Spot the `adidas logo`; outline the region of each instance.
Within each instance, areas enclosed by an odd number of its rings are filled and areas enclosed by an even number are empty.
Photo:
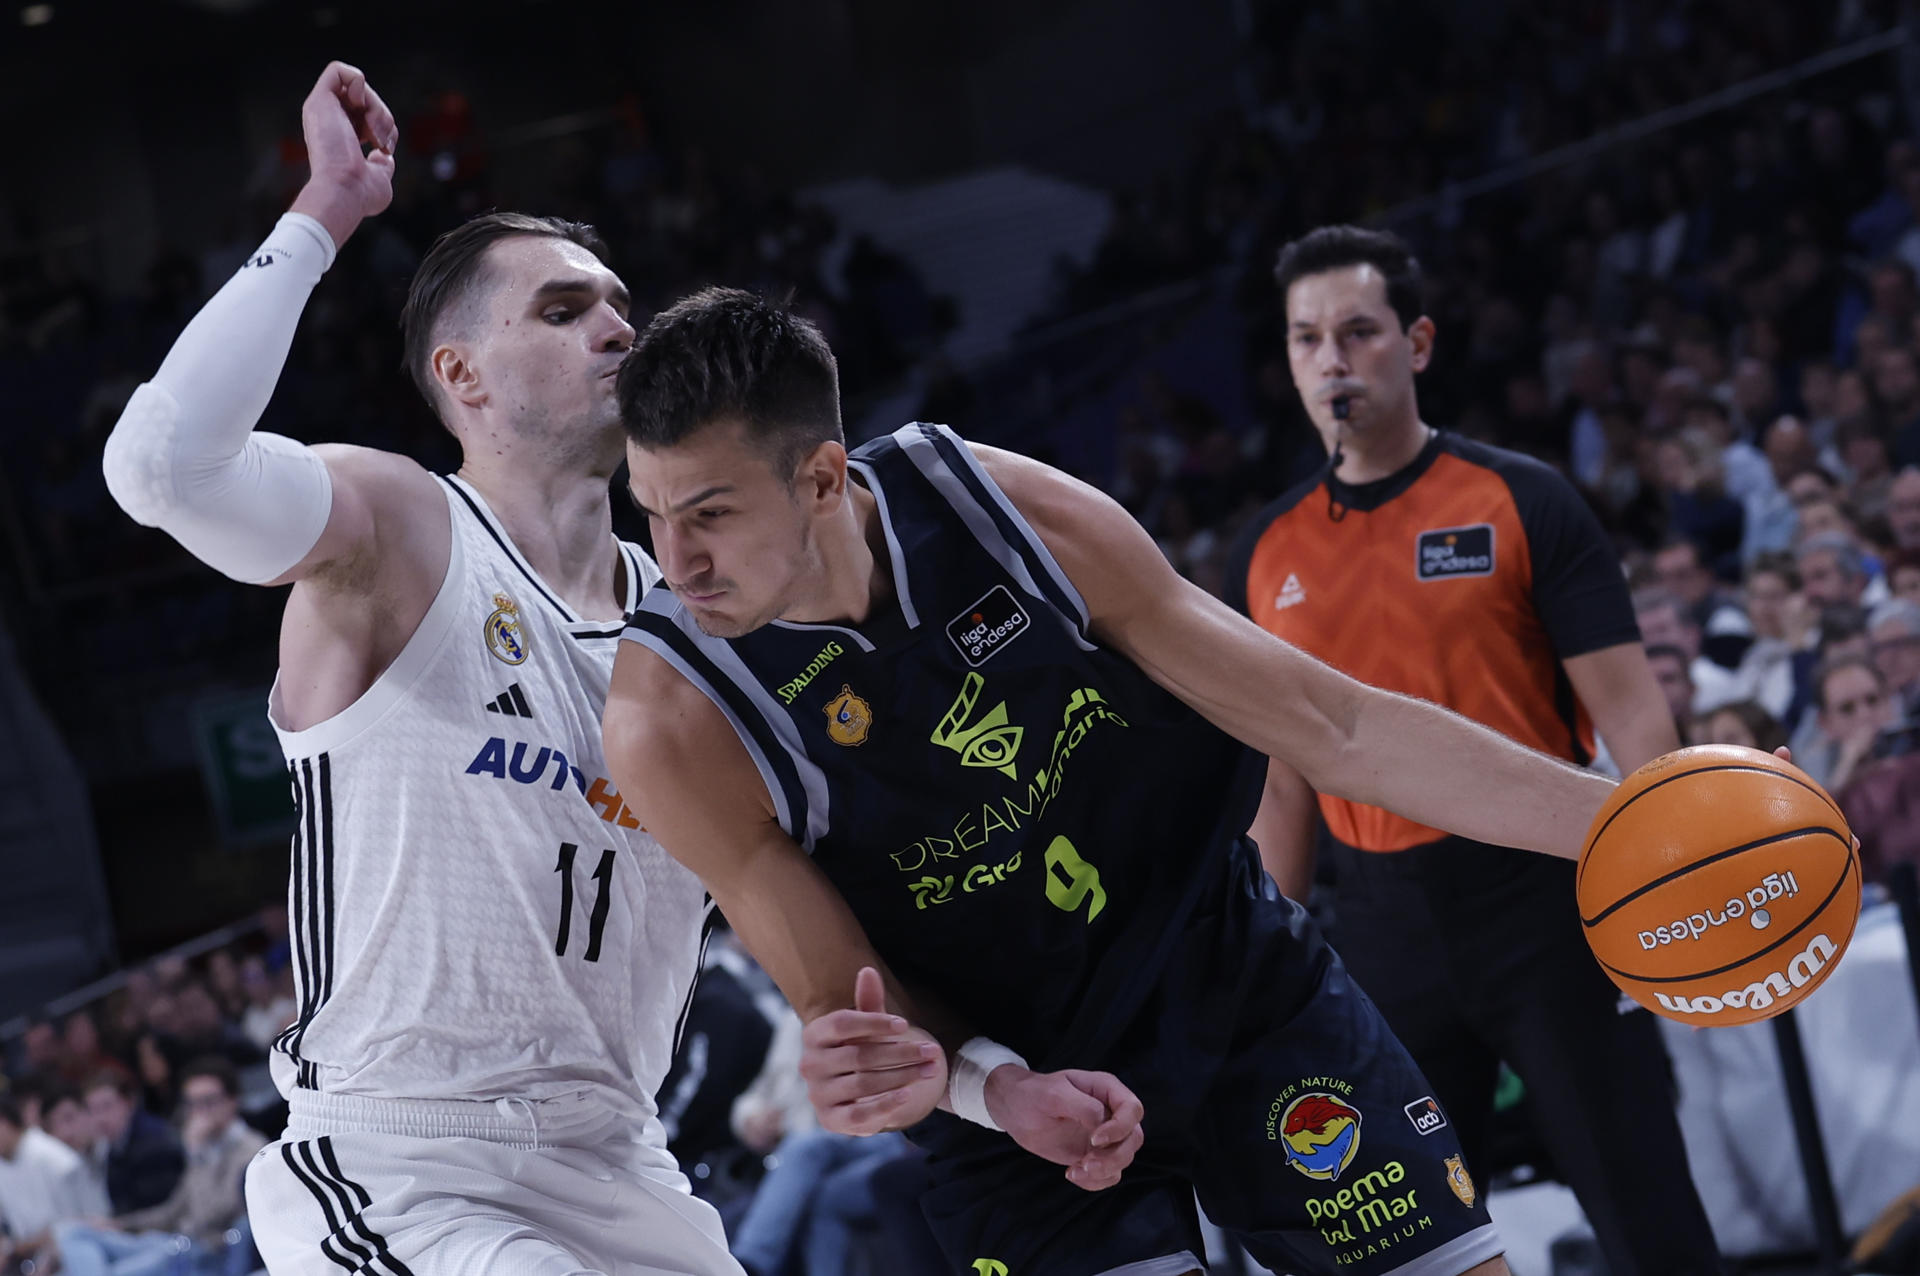
[[[1285,609],[1304,602],[1306,598],[1306,593],[1296,574],[1289,573],[1277,597],[1274,605],[1276,609]]]
[[[484,704],[487,712],[532,719],[534,715],[518,684],[514,683],[496,698]]]

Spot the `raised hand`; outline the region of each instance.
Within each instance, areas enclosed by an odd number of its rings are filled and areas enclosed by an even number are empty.
[[[1085,1190],[1098,1191],[1115,1185],[1143,1143],[1143,1104],[1125,1085],[1109,1073],[1068,1070],[1041,1074],[1008,1063],[995,1069],[987,1078],[985,1096],[989,1113],[1021,1147],[1042,1158],[1068,1167],[1066,1179]]]
[[[343,244],[362,219],[381,213],[391,203],[397,128],[393,115],[359,69],[341,62],[330,62],[302,105],[302,125],[310,166],[310,177],[291,208],[314,217],[325,226],[337,246]]]
[[[864,966],[856,976],[855,1009],[831,1012],[808,1023],[803,1031],[800,1071],[808,1084],[809,1096],[822,1127],[838,1133],[865,1135],[912,1125],[932,1112],[946,1092],[947,1076],[945,1054],[929,1034],[886,1010],[882,980],[876,969]]]

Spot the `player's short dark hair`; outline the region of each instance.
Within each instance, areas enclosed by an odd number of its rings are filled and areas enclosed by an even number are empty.
[[[487,252],[498,241],[517,236],[546,236],[575,243],[605,262],[608,247],[590,224],[522,213],[494,211],[474,217],[438,237],[413,276],[401,315],[405,367],[429,404],[439,408],[429,361],[439,320],[449,311],[470,297],[487,276],[484,265]]]
[[[825,441],[843,442],[836,360],[818,327],[785,307],[743,290],[708,287],[657,313],[640,334],[618,374],[617,391],[622,421],[630,440],[645,450],[672,447],[715,421],[739,421],[782,479],[790,478],[802,458]]]
[[[178,1080],[182,1093],[189,1081],[201,1077],[211,1078],[219,1084],[228,1098],[237,1099],[239,1095],[239,1079],[233,1064],[226,1058],[215,1055],[197,1057],[182,1069]]]
[[[0,1093],[0,1123],[10,1124],[18,1129],[25,1129],[25,1122],[19,1104],[11,1093]]]
[[[1282,247],[1274,272],[1283,304],[1293,283],[1302,278],[1361,264],[1373,266],[1385,278],[1387,298],[1404,330],[1423,314],[1423,273],[1407,242],[1391,232],[1349,225],[1322,226]]]

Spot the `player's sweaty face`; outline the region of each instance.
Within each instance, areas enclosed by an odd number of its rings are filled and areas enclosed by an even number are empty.
[[[520,435],[543,436],[570,450],[588,441],[611,445],[617,462],[619,426],[614,376],[635,336],[628,320],[628,294],[618,277],[585,248],[559,238],[522,235],[503,240],[490,248],[486,265],[493,285],[485,294],[486,318],[474,341],[474,354],[493,404]]]
[[[631,495],[649,520],[655,556],[666,579],[703,631],[721,638],[737,637],[763,626],[785,610],[813,558],[811,526],[790,485],[776,475],[766,455],[749,443],[743,425],[719,422],[699,430],[677,445],[651,450],[628,442]]]
[[[1412,394],[1412,376],[1425,361],[1388,301],[1385,277],[1372,265],[1362,264],[1305,276],[1292,282],[1285,299],[1289,362],[1295,385],[1315,425],[1325,433],[1335,428],[1334,400],[1344,398],[1348,405],[1347,428],[1359,429],[1390,414]]]

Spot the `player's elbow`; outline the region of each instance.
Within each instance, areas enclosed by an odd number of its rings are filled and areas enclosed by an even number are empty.
[[[173,438],[177,428],[179,407],[170,394],[150,383],[144,383],[133,393],[109,437],[103,453],[102,471],[109,493],[126,514],[145,527],[161,527],[165,523],[176,487],[171,467]]]
[[[1292,736],[1298,742],[1292,756],[1283,758],[1313,790],[1336,791],[1358,770],[1365,749],[1364,724],[1369,699],[1387,695],[1336,674],[1336,678],[1311,689],[1296,702]]]

